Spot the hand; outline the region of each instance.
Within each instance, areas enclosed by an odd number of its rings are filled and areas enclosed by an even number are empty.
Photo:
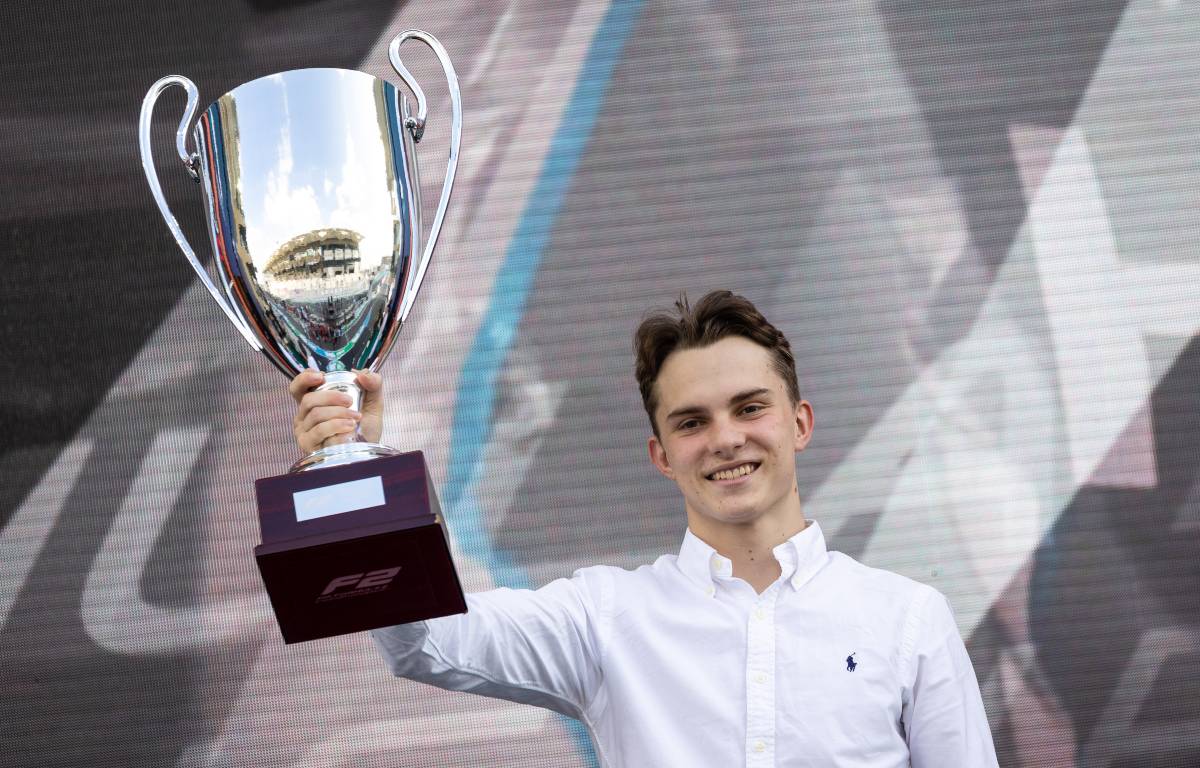
[[[289,385],[289,392],[299,405],[294,418],[294,435],[302,452],[306,455],[324,446],[353,441],[356,426],[360,428],[362,439],[371,442],[378,442],[382,432],[383,400],[382,395],[382,378],[378,373],[356,371],[356,381],[363,391],[361,413],[349,410],[350,397],[336,390],[314,391],[325,381],[324,373],[309,368],[296,376]]]

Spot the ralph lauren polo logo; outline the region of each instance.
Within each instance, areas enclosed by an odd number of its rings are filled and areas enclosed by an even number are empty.
[[[856,671],[857,663],[854,658],[856,652],[846,657],[846,670],[850,672]]]

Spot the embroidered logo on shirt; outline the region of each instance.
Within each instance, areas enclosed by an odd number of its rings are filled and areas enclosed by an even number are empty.
[[[851,672],[855,671],[857,664],[854,658],[857,652],[855,652],[846,657],[846,667],[847,671]]]

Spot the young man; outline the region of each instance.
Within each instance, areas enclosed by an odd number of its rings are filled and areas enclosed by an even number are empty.
[[[635,335],[636,375],[650,423],[649,458],[682,491],[688,527],[678,556],[665,556],[632,572],[605,566],[586,568],[535,591],[497,590],[468,596],[468,614],[378,630],[373,635],[394,674],[447,688],[536,704],[580,719],[590,731],[602,766],[848,766],[972,768],[997,765],[975,675],[945,598],[937,590],[827,551],[819,524],[805,519],[796,483],[795,457],[812,439],[814,409],[800,397],[790,343],[746,299],[720,290],[644,320]],[[351,434],[355,421],[338,393],[312,393],[322,374],[306,371],[290,387],[299,404],[294,433],[305,452]],[[362,427],[366,439],[379,439],[381,381],[377,375],[361,375],[367,396]]]

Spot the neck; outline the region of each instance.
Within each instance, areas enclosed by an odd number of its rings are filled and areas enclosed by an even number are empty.
[[[785,515],[775,517],[764,516],[745,523],[723,523],[688,511],[689,526],[694,534],[732,562],[733,576],[744,579],[760,594],[781,575],[781,568],[772,550],[806,528],[808,523],[804,517],[797,498],[795,508]]]

